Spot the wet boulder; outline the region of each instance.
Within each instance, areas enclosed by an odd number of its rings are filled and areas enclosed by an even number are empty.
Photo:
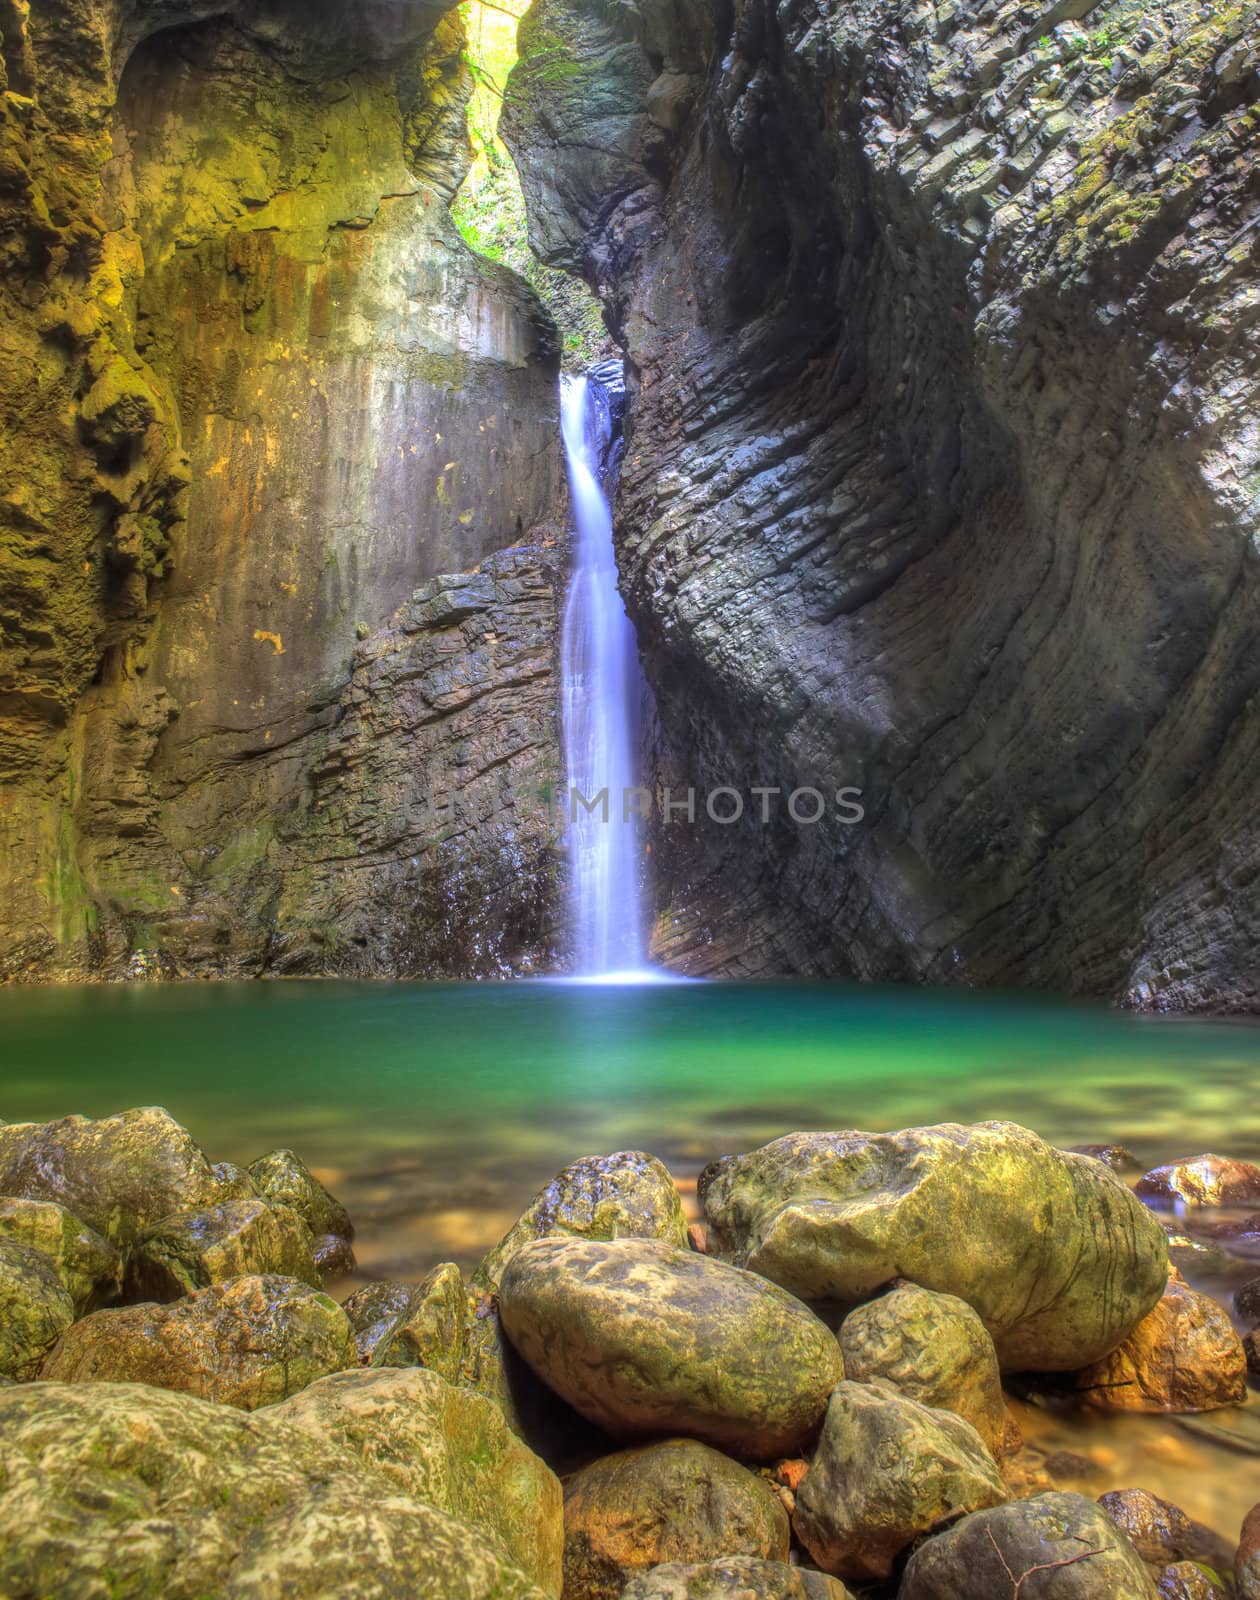
[[[951,1411],[973,1425],[992,1454],[1005,1454],[1018,1447],[1020,1435],[1005,1405],[995,1347],[977,1313],[961,1299],[905,1284],[848,1314],[841,1327],[839,1337],[847,1378],[862,1382],[884,1381],[921,1405]]]
[[[1137,1158],[1127,1147],[1116,1144],[1084,1144],[1065,1147],[1068,1153],[1085,1155],[1101,1162],[1111,1170],[1119,1174],[1132,1173],[1142,1173],[1143,1167]]]
[[[137,1384],[36,1384],[0,1391],[0,1594],[72,1597],[118,1592],[137,1600],[326,1600],[329,1595],[391,1600],[404,1593],[432,1600],[543,1600],[544,1592],[502,1554],[488,1529],[398,1491],[394,1482],[327,1438],[225,1406]]]
[[[1228,1600],[1229,1592],[1218,1573],[1196,1562],[1184,1561],[1167,1565],[1154,1575],[1157,1592],[1161,1600]]]
[[[315,1265],[312,1235],[297,1211],[282,1205],[271,1206],[256,1198],[231,1200],[216,1206],[171,1216],[146,1231],[132,1248],[127,1266],[127,1293],[130,1300],[170,1301],[203,1288],[243,1276],[269,1274],[295,1278],[318,1289],[321,1280]]]
[[[1199,1412],[1239,1404],[1246,1398],[1246,1355],[1227,1312],[1213,1300],[1173,1277],[1158,1304],[1112,1352],[1078,1372],[1073,1383],[1083,1403],[1098,1410],[1179,1413]]]
[[[835,1389],[809,1469],[796,1495],[793,1529],[818,1566],[842,1578],[864,1583],[889,1578],[899,1555],[946,1517],[995,1505],[1007,1496],[996,1466],[975,1429],[951,1412],[921,1405],[885,1385],[845,1381]]]
[[[1143,1560],[1153,1569],[1163,1570],[1166,1566],[1192,1561],[1216,1570],[1227,1571],[1232,1562],[1233,1548],[1210,1529],[1192,1519],[1180,1508],[1139,1487],[1107,1492],[1098,1498],[1098,1505],[1124,1534]]]
[[[36,1377],[47,1352],[74,1320],[74,1304],[52,1260],[38,1249],[10,1238],[0,1237],[0,1377],[23,1381]]]
[[[1221,1206],[1260,1203],[1260,1165],[1212,1154],[1205,1154],[1157,1167],[1144,1174],[1135,1186],[1136,1194],[1152,1203],[1170,1205],[1178,1203],[1194,1206]]]
[[[354,1269],[353,1247],[354,1229],[347,1211],[292,1150],[277,1149],[252,1162],[247,1169],[259,1195],[271,1205],[291,1207],[302,1218],[313,1236],[315,1263],[322,1275],[328,1277]]]
[[[1247,1325],[1260,1325],[1260,1277],[1256,1277],[1241,1285],[1234,1293],[1234,1306],[1238,1316]]]
[[[721,1557],[745,1555],[778,1563],[788,1560],[789,1530],[786,1513],[767,1484],[757,1475],[704,1444],[688,1439],[673,1439],[616,1453],[572,1474],[564,1484],[564,1600],[618,1600],[630,1578],[667,1562],[702,1563]]]
[[[550,1238],[521,1246],[506,1267],[500,1287],[499,1309],[506,1334],[534,1371],[582,1415],[620,1438],[683,1432],[744,1457],[766,1460],[798,1452],[816,1430],[832,1389],[844,1372],[839,1347],[833,1335],[811,1311],[780,1288],[752,1274],[663,1242],[628,1239],[608,1241]]]
[[[17,1198],[0,1198],[0,1239],[7,1238],[40,1250],[51,1261],[73,1301],[76,1314],[116,1299],[122,1288],[123,1259],[120,1253],[102,1236],[56,1202]]]
[[[658,1159],[641,1152],[619,1152],[611,1155],[583,1157],[560,1171],[536,1196],[501,1242],[486,1255],[472,1281],[473,1290],[486,1294],[496,1291],[507,1263],[525,1243],[556,1236],[601,1240],[630,1238],[662,1240],[681,1248],[687,1246],[687,1225],[679,1194],[670,1173]]]
[[[166,1305],[145,1304],[97,1312],[70,1327],[44,1361],[42,1377],[63,1382],[140,1382],[251,1410],[281,1401],[316,1379],[353,1364],[355,1352],[347,1318],[335,1300],[292,1278],[255,1275],[216,1285]]]
[[[1111,1520],[1090,1500],[1078,1494],[1050,1492],[974,1513],[926,1541],[909,1559],[897,1600],[1011,1600],[1012,1594],[1053,1596],[1055,1600],[1157,1600],[1157,1590],[1140,1557]]]
[[[178,1211],[212,1205],[225,1198],[224,1183],[189,1134],[162,1108],[141,1108],[98,1120],[75,1116],[44,1124],[0,1124],[0,1194],[56,1202],[118,1247],[129,1247],[147,1228]]]
[[[508,1428],[497,1406],[480,1396],[450,1384],[434,1372],[414,1367],[408,1370],[347,1371],[323,1378],[271,1410],[267,1419],[349,1452],[375,1472],[389,1478],[398,1493],[421,1500],[488,1530],[509,1560],[549,1593],[560,1592],[563,1539],[561,1483]]]
[[[458,1267],[447,1262],[435,1268],[418,1284],[379,1282],[366,1285],[351,1296],[343,1307],[350,1322],[360,1365],[370,1367],[427,1367],[453,1382],[458,1377],[462,1359],[466,1317],[466,1296]]]
[[[859,1304],[898,1277],[961,1298],[976,1309],[993,1339],[1003,1370],[1073,1370],[1106,1354],[1155,1306],[1168,1276],[1167,1242],[1158,1221],[1105,1166],[1090,1157],[1062,1152],[1016,1124],[992,1122],[971,1126],[948,1124],[881,1135],[857,1132],[789,1135],[746,1155],[726,1159],[705,1175],[702,1200],[710,1225],[710,1249],[778,1283],[805,1300]]]
[[[1234,1574],[1239,1600],[1260,1600],[1260,1503],[1244,1519],[1234,1565]]]
[[[818,1572],[750,1557],[732,1557],[701,1564],[672,1562],[663,1564],[629,1581],[620,1600],[851,1600],[849,1592],[838,1580]]]

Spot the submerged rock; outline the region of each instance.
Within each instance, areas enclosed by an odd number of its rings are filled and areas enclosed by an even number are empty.
[[[321,1274],[329,1276],[352,1269],[354,1264],[352,1248],[354,1229],[347,1211],[291,1150],[277,1149],[251,1163],[248,1172],[260,1195],[271,1204],[292,1207],[304,1221],[314,1237],[315,1262]]]
[[[17,1198],[0,1199],[0,1236],[35,1247],[51,1260],[74,1303],[76,1314],[80,1315],[97,1304],[114,1300],[122,1289],[123,1257],[106,1239],[56,1202]]]
[[[689,1439],[672,1439],[608,1456],[573,1474],[564,1484],[564,1600],[618,1600],[629,1578],[666,1562],[698,1563],[725,1556],[746,1555],[777,1562],[787,1561],[789,1542],[788,1516],[764,1480],[706,1445]]]
[[[225,1198],[225,1185],[186,1130],[160,1108],[141,1108],[98,1120],[75,1116],[44,1124],[0,1125],[0,1194],[56,1201],[113,1243],[127,1247],[150,1226],[179,1211],[212,1205]]]
[[[818,1572],[750,1557],[732,1557],[701,1564],[666,1563],[632,1579],[623,1591],[621,1600],[850,1600],[848,1590],[834,1578]]]
[[[488,1530],[398,1491],[394,1482],[330,1439],[231,1408],[137,1384],[35,1384],[0,1392],[0,1594],[82,1598],[104,1594],[107,1583],[133,1600],[276,1600],[325,1600],[332,1595],[360,1600],[396,1600],[403,1594],[434,1600],[542,1600],[543,1592],[499,1553]]]
[[[888,1578],[899,1555],[948,1516],[999,1504],[1007,1495],[996,1466],[975,1429],[950,1411],[930,1409],[883,1385],[845,1381],[835,1389],[809,1469],[796,1495],[793,1529],[819,1567],[840,1577],[864,1583]]]
[[[1235,1556],[1234,1571],[1239,1600],[1260,1600],[1260,1503],[1247,1514],[1242,1526],[1239,1545]]]
[[[861,1133],[793,1134],[709,1170],[702,1201],[712,1229],[711,1248],[811,1301],[862,1302],[896,1277],[963,1299],[976,1309],[993,1339],[1003,1369],[1073,1370],[1106,1354],[1156,1305],[1167,1279],[1167,1243],[1161,1226],[1117,1178],[1091,1158],[1061,1152],[1017,1125],[993,1122],[967,1127],[951,1124],[879,1135]]]
[[[167,1306],[147,1304],[97,1312],[69,1328],[43,1364],[42,1377],[65,1382],[140,1382],[251,1410],[283,1400],[318,1378],[352,1365],[355,1356],[348,1319],[333,1299],[294,1279],[270,1276],[243,1277],[199,1291]]]
[[[1137,1553],[1112,1522],[1094,1503],[1079,1494],[1050,1492],[971,1514],[946,1531],[931,1538],[910,1557],[897,1600],[1010,1600],[1022,1580],[1039,1568],[1038,1590],[1028,1581],[1019,1593],[1053,1595],[1055,1600],[1156,1600],[1156,1587]]]
[[[73,1321],[75,1310],[73,1301],[53,1263],[42,1251],[14,1239],[0,1237],[0,1376],[18,1380],[34,1379],[47,1352]]]
[[[1151,1412],[1198,1412],[1239,1404],[1246,1398],[1246,1355],[1228,1315],[1214,1300],[1171,1278],[1159,1303],[1111,1353],[1077,1373],[1074,1384],[1084,1404],[1100,1410]]]
[[[449,1384],[434,1372],[414,1368],[407,1370],[353,1371],[322,1378],[272,1410],[267,1418],[353,1455],[393,1483],[395,1490],[486,1528],[509,1560],[549,1593],[560,1593],[563,1544],[561,1483],[509,1429],[497,1406],[480,1396]]]
[[[537,1195],[501,1242],[486,1255],[472,1281],[474,1291],[495,1292],[508,1263],[522,1246],[539,1239],[557,1236],[602,1240],[629,1238],[662,1240],[682,1248],[687,1245],[687,1225],[679,1194],[669,1172],[659,1160],[642,1152],[619,1152],[611,1155],[583,1157],[560,1171]]]
[[[499,1306],[505,1332],[534,1370],[581,1414],[620,1438],[681,1431],[746,1457],[765,1460],[797,1452],[816,1430],[832,1388],[844,1372],[839,1346],[826,1326],[792,1295],[754,1275],[663,1242],[628,1239],[608,1241],[550,1238],[522,1246],[507,1265],[500,1287]]]
[[[1217,1155],[1206,1154],[1157,1167],[1145,1173],[1134,1188],[1142,1199],[1169,1204],[1177,1202],[1195,1206],[1239,1205],[1260,1201],[1260,1167],[1251,1163]]]
[[[261,1199],[235,1199],[204,1210],[177,1214],[148,1229],[131,1250],[127,1270],[127,1292],[131,1300],[169,1301],[214,1284],[249,1275],[274,1275],[295,1278],[318,1289],[322,1284],[314,1259],[312,1234],[300,1216],[290,1206],[265,1204]]]
[[[383,1282],[366,1285],[346,1301],[343,1307],[350,1322],[360,1363],[370,1367],[427,1367],[455,1382],[462,1362],[467,1303],[461,1274],[455,1264],[447,1263],[434,1268],[419,1284]]]
[[[852,1312],[844,1319],[839,1335],[846,1377],[864,1383],[881,1379],[921,1405],[952,1411],[971,1424],[994,1456],[1018,1448],[1019,1432],[1006,1408],[994,1344],[975,1310],[961,1299],[906,1284]]]

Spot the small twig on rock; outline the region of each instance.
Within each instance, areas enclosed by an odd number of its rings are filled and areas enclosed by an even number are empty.
[[[986,1528],[986,1534],[1003,1568],[1012,1584],[1012,1600],[1019,1600],[1024,1582],[1033,1575],[1041,1571],[1056,1570],[1080,1563],[1103,1552],[1101,1547],[1088,1549],[1077,1554],[1057,1561],[1041,1563],[1028,1568],[1017,1579],[998,1544],[991,1528]],[[1078,1543],[1085,1543],[1077,1536],[1073,1536]]]

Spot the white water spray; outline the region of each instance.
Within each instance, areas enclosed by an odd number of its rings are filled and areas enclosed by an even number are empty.
[[[562,642],[563,717],[567,772],[565,801],[571,871],[575,971],[580,977],[641,982],[659,976],[645,965],[645,921],[639,888],[640,826],[635,816],[623,821],[623,793],[638,786],[635,756],[640,683],[635,637],[618,589],[611,512],[599,478],[600,458],[608,442],[607,407],[596,403],[598,386],[584,377],[562,379],[562,427],[576,534],[575,558],[564,612]],[[573,789],[590,799],[608,790],[608,820],[598,806],[589,815],[581,804],[573,821]]]

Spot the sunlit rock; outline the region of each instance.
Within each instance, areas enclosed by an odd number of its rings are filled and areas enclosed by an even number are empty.
[[[36,1377],[46,1353],[74,1319],[74,1304],[52,1260],[35,1247],[7,1238],[0,1238],[0,1376],[19,1381]]]
[[[127,1272],[127,1297],[133,1301],[169,1301],[236,1277],[267,1274],[295,1278],[318,1289],[322,1283],[314,1261],[312,1233],[297,1212],[287,1205],[269,1205],[258,1199],[233,1200],[201,1211],[179,1213],[146,1230],[129,1253]]]
[[[356,1291],[342,1306],[350,1322],[360,1363],[369,1367],[427,1367],[455,1382],[462,1363],[467,1311],[464,1284],[458,1268],[448,1262],[435,1268],[418,1284],[384,1282],[369,1284]]]
[[[107,1303],[118,1296],[122,1283],[123,1261],[121,1254],[103,1237],[56,1202],[27,1199],[0,1199],[0,1238],[11,1239],[37,1248],[53,1262],[80,1315],[97,1303]]]

